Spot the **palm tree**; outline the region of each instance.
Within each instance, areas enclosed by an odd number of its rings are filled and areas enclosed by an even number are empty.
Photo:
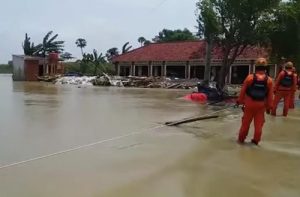
[[[99,66],[100,65],[106,63],[105,58],[101,52],[98,56],[98,53],[96,49],[94,49],[93,52],[93,56],[92,60],[93,58],[94,70],[94,75],[97,75],[97,70]]]
[[[118,48],[114,47],[115,48],[112,48],[108,50],[107,49],[106,57],[108,61],[111,61],[113,57],[120,55],[119,54]]]
[[[24,53],[24,55],[28,55],[30,56],[34,54],[38,49],[38,48],[34,46],[34,43],[29,40],[32,38],[28,37],[28,36],[27,32],[25,35],[25,39],[22,45]]]
[[[129,51],[131,51],[129,50],[133,47],[132,46],[128,46],[129,44],[129,42],[128,42],[124,44],[122,48],[122,54],[127,53]]]
[[[76,41],[77,48],[78,47],[81,49],[82,57],[84,53],[83,52],[83,48],[87,46],[87,44],[86,40],[82,38],[78,38]]]
[[[64,43],[64,41],[54,41],[57,39],[58,35],[59,34],[55,34],[55,35],[51,37],[53,31],[49,31],[43,39],[43,43],[36,46],[38,49],[35,54],[42,57],[46,57],[46,54],[47,56],[49,52],[55,52],[59,53],[63,51]]]
[[[139,36],[138,41],[141,45],[142,46],[143,46],[146,40],[144,37],[140,37]]]

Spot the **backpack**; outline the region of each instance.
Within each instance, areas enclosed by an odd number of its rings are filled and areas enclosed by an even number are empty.
[[[268,77],[269,76],[265,75],[265,79],[261,81],[258,80],[256,74],[253,74],[253,81],[251,85],[247,88],[246,93],[249,97],[256,101],[264,101],[267,96],[268,92],[267,81],[268,83]]]
[[[289,88],[290,87],[293,85],[293,76],[295,75],[291,74],[290,75],[287,71],[285,71],[284,70],[285,74],[283,78],[280,82],[280,84],[281,86]]]

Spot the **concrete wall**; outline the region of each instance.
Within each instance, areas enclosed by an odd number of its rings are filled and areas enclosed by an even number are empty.
[[[18,81],[23,81],[25,80],[24,63],[24,57],[20,56],[13,55],[13,80]]]

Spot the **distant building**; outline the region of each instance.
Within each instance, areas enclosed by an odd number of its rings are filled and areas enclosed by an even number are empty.
[[[62,63],[60,62],[56,62],[54,63],[50,62],[48,58],[37,57],[31,56],[17,55],[13,55],[13,80],[18,81],[37,81],[39,77],[47,75],[51,75],[62,74],[64,73],[64,67]]]
[[[144,46],[113,58],[113,63],[115,64],[118,75],[123,76],[151,76],[172,77],[189,79],[192,78],[204,79],[205,63],[205,57],[206,41],[187,41],[185,42],[154,43]],[[247,47],[242,54],[238,56],[230,68],[229,74],[226,79],[227,83],[236,84],[241,84],[247,75],[254,72],[254,62],[259,57],[269,57],[268,53],[265,49],[256,47]],[[221,47],[215,47],[212,52],[211,71],[211,79],[217,81],[221,69],[223,53]],[[271,65],[268,71],[270,76],[275,76],[277,65]]]

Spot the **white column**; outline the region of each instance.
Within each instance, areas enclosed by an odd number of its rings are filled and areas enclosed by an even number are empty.
[[[136,66],[134,64],[133,67],[132,76],[135,76]]]
[[[230,66],[229,73],[229,84],[231,84],[232,78],[232,66]]]
[[[120,71],[121,67],[118,63],[116,66],[117,72],[117,76],[120,76]]]
[[[187,68],[187,73],[188,71],[187,75],[187,78],[190,79],[191,77],[191,67],[188,63]]]
[[[150,67],[148,75],[151,77],[153,76],[153,65],[151,64],[148,66]]]

